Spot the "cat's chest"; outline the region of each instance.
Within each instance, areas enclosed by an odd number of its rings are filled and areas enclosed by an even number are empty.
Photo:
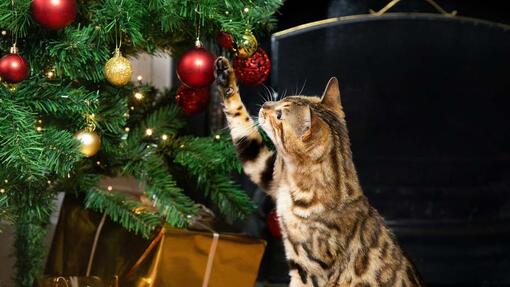
[[[292,205],[292,199],[290,193],[290,187],[286,184],[278,187],[275,194],[276,194],[276,206],[278,213],[280,216],[286,213],[291,211]]]
[[[296,241],[306,241],[309,235],[308,228],[308,222],[309,220],[296,215],[294,206],[290,192],[290,187],[286,185],[278,188],[276,192],[276,205],[277,213],[280,219],[280,223],[282,226],[282,231],[286,233]]]

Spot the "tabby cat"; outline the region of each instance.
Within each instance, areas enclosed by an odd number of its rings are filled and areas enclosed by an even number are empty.
[[[224,109],[234,143],[246,174],[275,200],[286,253],[290,269],[290,286],[366,287],[373,286],[424,286],[413,265],[404,255],[390,230],[385,226],[383,218],[368,202],[362,192],[352,158],[345,116],[340,99],[340,93],[337,79],[333,78],[329,81],[322,97],[289,96],[279,101],[269,101],[264,103],[259,112],[259,124],[274,144],[276,151],[272,151],[264,145],[262,138],[241,100],[234,72],[228,60],[220,56],[215,63],[215,73],[217,87],[224,100]]]

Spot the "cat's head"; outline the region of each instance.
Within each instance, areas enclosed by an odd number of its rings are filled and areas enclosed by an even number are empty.
[[[322,97],[290,96],[278,101],[269,101],[263,104],[259,112],[259,124],[273,142],[279,152],[291,156],[296,156],[302,159],[316,159],[321,156],[330,149],[333,141],[333,135],[341,131],[345,125],[345,117],[341,103],[339,86],[337,79],[333,77],[329,81],[323,93]]]

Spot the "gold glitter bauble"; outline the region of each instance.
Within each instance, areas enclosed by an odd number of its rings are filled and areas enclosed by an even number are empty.
[[[101,145],[101,140],[100,138],[95,132],[88,129],[84,129],[79,131],[73,136],[81,143],[80,148],[80,152],[87,157],[91,157],[95,155],[99,150]]]
[[[132,66],[130,62],[127,58],[123,57],[119,49],[117,48],[114,55],[105,65],[104,70],[106,79],[114,86],[123,86],[127,84],[131,80],[133,69],[132,71]]]
[[[258,43],[256,38],[251,31],[247,30],[242,36],[242,40],[238,43],[237,48],[237,55],[242,58],[246,58],[245,59],[250,57],[257,51],[258,47]]]

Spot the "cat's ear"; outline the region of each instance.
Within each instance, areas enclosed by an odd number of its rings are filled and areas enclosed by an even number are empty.
[[[339,85],[338,81],[336,77],[332,77],[328,82],[321,99],[321,103],[327,107],[328,108],[335,111],[336,112],[342,117],[344,117],[343,107],[342,107],[340,94]]]
[[[303,117],[303,122],[301,132],[300,134],[303,141],[307,141],[311,139],[312,137],[313,136],[317,134],[319,130],[320,129],[319,124],[317,117],[313,115],[309,106],[306,107]]]

